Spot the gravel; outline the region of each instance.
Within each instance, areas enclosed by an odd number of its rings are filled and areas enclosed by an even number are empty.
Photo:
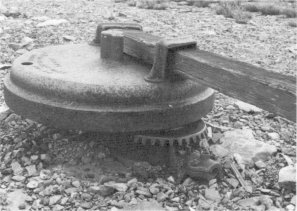
[[[149,162],[137,161],[130,161],[114,156],[98,137],[82,135],[80,131],[66,131],[47,127],[21,117],[8,110],[5,105],[0,105],[0,208],[13,210],[24,209],[36,210],[42,208],[46,210],[143,210],[143,208],[158,210],[232,210],[251,207],[257,210],[294,210],[296,203],[296,178],[296,173],[280,153],[285,154],[292,163],[296,163],[296,150],[295,146],[296,124],[257,108],[244,104],[217,93],[214,110],[204,118],[212,132],[211,147],[214,157],[222,163],[224,172],[218,180],[205,181],[186,178],[178,185],[173,175],[163,175],[163,166],[152,166]],[[97,24],[102,21],[133,21],[141,24],[145,31],[158,35],[173,37],[191,35],[197,40],[199,48],[230,57],[288,75],[296,76],[296,55],[290,50],[296,43],[296,28],[288,28],[287,20],[277,16],[261,16],[254,13],[252,20],[246,25],[237,24],[234,20],[215,15],[211,8],[196,8],[172,4],[169,9],[163,11],[147,10],[127,6],[126,2],[115,4],[108,0],[78,1],[62,0],[64,1],[4,1],[5,6],[10,10],[8,17],[0,14],[0,78],[3,79],[14,59],[27,51],[49,45],[88,42],[93,39]],[[269,159],[259,159],[252,165],[248,166],[239,162],[240,157],[232,156],[229,149],[222,144],[224,137],[239,130],[249,130],[255,140],[265,146],[273,146],[276,150],[269,154]],[[241,179],[232,171],[231,164],[239,171]],[[243,188],[243,184],[253,191],[249,192]],[[0,103],[3,104],[3,95],[0,95]],[[0,90],[4,89],[1,79]]]

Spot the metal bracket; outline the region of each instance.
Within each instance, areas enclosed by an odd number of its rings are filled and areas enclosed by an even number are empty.
[[[173,63],[173,56],[175,51],[188,48],[195,48],[196,46],[196,41],[192,39],[187,38],[181,39],[164,39],[156,43],[155,49],[154,62],[153,66],[149,74],[145,79],[146,81],[151,82],[161,82],[169,78],[171,69],[172,70],[169,65]]]
[[[98,45],[101,43],[101,33],[104,31],[111,29],[129,30],[133,30],[142,31],[142,26],[138,24],[134,23],[100,23],[97,27],[96,34],[94,39],[91,44]]]

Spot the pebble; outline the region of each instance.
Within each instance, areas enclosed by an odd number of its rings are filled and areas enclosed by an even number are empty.
[[[150,192],[147,188],[145,188],[141,187],[137,189],[136,192],[137,194],[142,195],[147,197],[151,197],[152,196]]]
[[[212,201],[216,202],[220,202],[221,198],[221,197],[218,191],[212,188],[209,188],[205,190],[205,198]]]
[[[261,161],[263,160],[259,160],[255,162],[255,166],[259,169],[266,168],[266,166],[265,162]]]
[[[111,187],[115,189],[120,192],[126,192],[128,188],[127,184],[123,183],[117,183],[113,181],[109,181],[111,182],[104,183],[104,186]]]
[[[74,187],[79,188],[81,185],[79,181],[77,180],[75,181],[73,181],[72,184]]]
[[[115,189],[112,187],[107,186],[103,185],[99,185],[101,186],[93,186],[89,187],[90,192],[101,195],[101,196],[105,197],[111,195],[115,192]]]
[[[259,141],[254,138],[253,131],[250,129],[237,129],[230,131],[226,131],[221,139],[222,145],[220,145],[232,153],[236,153],[240,155],[242,157],[244,164],[251,166],[251,167],[254,166],[254,162],[260,160],[264,161],[269,160],[271,156],[277,152],[277,148],[275,146],[262,142]]]
[[[37,181],[33,180],[30,180],[32,181],[28,181],[30,182],[25,186],[30,189],[34,189],[38,187],[39,183]]]
[[[50,170],[46,170],[44,169],[40,171],[39,177],[43,180],[47,180],[51,178],[51,171]]]
[[[160,192],[160,188],[159,190],[158,185],[154,184],[149,187],[149,191],[154,195],[158,194]]]
[[[296,166],[287,166],[282,168],[281,168],[279,172],[279,178],[278,182],[281,188],[282,187],[288,189],[295,189],[296,187]]]
[[[47,20],[41,23],[37,24],[37,27],[41,27],[52,26],[57,26],[59,25],[68,23],[68,21],[64,19],[50,19],[52,20]]]
[[[156,197],[157,201],[160,202],[161,202],[167,199],[168,197],[165,193],[161,192],[159,192]]]
[[[275,140],[279,140],[280,139],[280,135],[278,133],[274,132],[270,133],[267,134],[270,139]]]
[[[21,182],[25,181],[26,177],[20,175],[16,175],[12,177],[12,180],[16,181]]]
[[[12,162],[11,165],[12,170],[14,175],[21,175],[23,171],[23,169],[19,163],[17,162]]]
[[[27,209],[26,208],[26,204],[24,203],[20,203],[22,204],[19,204],[18,208],[21,210]]]
[[[259,108],[250,104],[240,101],[237,101],[233,104],[236,106],[241,110],[245,111],[246,112],[251,112],[258,113],[262,112],[262,109]]]
[[[53,195],[55,196],[51,196],[49,199],[49,205],[54,205],[60,201],[62,197],[61,195]]]
[[[35,176],[37,173],[36,166],[35,165],[31,165],[24,168],[27,170],[28,176]]]
[[[228,178],[226,179],[229,184],[234,188],[235,188],[239,185],[239,181],[237,179],[233,178]]]

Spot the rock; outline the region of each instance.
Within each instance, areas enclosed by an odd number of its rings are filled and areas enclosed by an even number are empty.
[[[259,202],[263,205],[264,205],[266,210],[271,210],[269,209],[273,206],[273,202],[271,198],[265,195],[263,195],[259,197]]]
[[[33,43],[34,40],[32,38],[28,37],[24,37],[21,41],[21,45],[20,43],[21,47],[24,47]]]
[[[75,181],[73,181],[72,184],[74,187],[79,188],[81,185],[79,181],[77,180]]]
[[[57,204],[61,199],[63,197],[60,195],[53,195],[55,196],[51,196],[49,199],[49,204],[50,206],[53,205]]]
[[[86,209],[90,209],[92,207],[92,203],[90,202],[83,202],[79,205],[83,208]]]
[[[127,186],[129,187],[134,184],[138,182],[137,178],[134,178],[132,179],[127,182]]]
[[[17,162],[12,162],[11,165],[12,170],[14,175],[21,175],[23,173],[23,169],[19,163]]]
[[[135,192],[140,195],[142,195],[146,197],[151,197],[152,196],[150,192],[147,188],[139,187],[141,188],[138,188]]]
[[[239,185],[239,181],[237,179],[233,178],[227,178],[226,181],[234,188],[235,188]]]
[[[53,207],[53,210],[56,211],[63,211],[65,209],[64,206],[57,204]]]
[[[26,204],[24,203],[20,203],[22,204],[19,204],[18,208],[21,210],[27,209],[26,208]]]
[[[218,191],[212,188],[207,188],[209,189],[205,189],[205,198],[212,201],[216,202],[220,202],[221,198],[221,197]]]
[[[115,189],[113,187],[103,186],[105,185],[101,185],[99,186],[93,186],[89,187],[90,192],[101,195],[101,196],[105,197],[111,195],[115,192]]]
[[[35,165],[31,165],[24,168],[27,170],[28,176],[35,176],[37,173],[36,166]]]
[[[91,201],[92,197],[90,194],[86,193],[82,193],[81,196],[82,199],[86,201]]]
[[[271,156],[273,154],[277,152],[277,148],[275,146],[262,142],[258,141],[254,138],[252,130],[248,129],[236,129],[234,130],[225,132],[223,137],[221,138],[222,146],[230,152],[234,154],[234,153],[238,153],[243,159],[246,165],[247,164],[251,166],[253,166],[256,161],[260,160],[264,161],[268,160]]]
[[[251,197],[253,198],[248,198],[239,200],[237,203],[239,205],[245,208],[245,209],[252,208],[255,206],[257,206],[259,202],[259,197]]]
[[[261,160],[259,160],[255,162],[255,166],[259,169],[266,168],[266,164]]]
[[[0,64],[0,70],[3,70],[11,68],[12,65],[7,63],[2,64],[1,62]],[[0,106],[0,116],[1,114],[1,113],[7,111],[9,109],[6,104],[4,104]]]
[[[175,183],[175,181],[173,177],[174,176],[170,176],[167,178],[167,182],[168,181],[172,183]]]
[[[21,182],[25,181],[26,177],[20,175],[16,175],[12,177],[12,180],[19,182]]]
[[[113,181],[109,181],[111,182],[104,183],[104,186],[111,187],[115,189],[120,192],[126,192],[128,188],[128,186],[124,183],[117,183]]]
[[[7,118],[12,112],[11,111],[7,106],[6,104],[2,104],[0,107],[0,122],[1,122]],[[1,71],[1,63],[0,65],[0,69]],[[5,69],[4,66],[2,68]]]
[[[15,211],[19,210],[19,206],[23,204],[26,204],[25,200],[27,196],[21,189],[17,189],[7,193],[7,197],[6,199],[9,204],[9,209],[4,209],[7,210]],[[0,209],[3,208],[1,202],[1,187],[0,190]]]
[[[162,207],[163,206],[156,201],[154,200],[147,201],[143,200],[144,201],[141,201],[135,205],[128,205],[124,206],[124,210],[135,211],[145,210],[146,211],[167,211]]]
[[[296,205],[296,195],[294,195],[291,199],[290,203],[294,205],[295,207]]]
[[[182,185],[183,183],[183,186],[188,186],[192,184],[194,182],[192,178],[188,177],[183,181]]]
[[[154,195],[158,194],[160,191],[160,189],[159,189],[157,184],[154,184],[149,187],[149,191]]]
[[[296,185],[296,166],[287,166],[282,168],[281,168],[279,172],[279,178],[278,182],[281,188],[282,187],[288,189],[295,189]]]
[[[286,211],[296,211],[295,208],[295,206],[291,204],[290,204],[286,206]]]
[[[61,24],[67,24],[68,22],[67,20],[63,19],[50,19],[52,20],[47,20],[41,23],[37,24],[37,27],[41,27],[52,26],[57,26]]]
[[[231,153],[228,150],[221,146],[222,145],[214,144],[216,145],[211,145],[210,148],[211,152],[216,156],[220,158],[223,158],[229,155]]]
[[[270,139],[275,140],[279,140],[280,139],[280,135],[278,133],[274,132],[270,133],[267,134]]]
[[[64,40],[69,41],[74,41],[76,38],[72,36],[64,35],[63,38]]]
[[[50,170],[46,170],[44,169],[40,171],[39,177],[43,180],[47,180],[51,178],[51,171]]]
[[[160,202],[165,201],[168,197],[165,193],[161,192],[159,192],[156,197],[157,201]]]
[[[39,183],[35,180],[30,180],[32,181],[28,181],[30,182],[25,186],[30,189],[34,189],[38,187],[39,185]]]
[[[250,104],[240,101],[237,101],[233,104],[236,106],[241,110],[246,111],[244,112],[249,112],[258,113],[262,112],[262,109],[259,108]]]

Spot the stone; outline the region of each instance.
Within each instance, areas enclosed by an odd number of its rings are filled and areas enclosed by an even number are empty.
[[[43,180],[47,180],[51,178],[51,174],[50,170],[46,170],[44,169],[40,171],[39,177]]]
[[[247,209],[249,208],[253,208],[253,207],[258,205],[259,203],[259,197],[251,197],[253,198],[248,198],[239,200],[237,203],[239,205]]]
[[[68,22],[67,20],[63,19],[50,19],[52,20],[47,20],[41,23],[37,24],[37,27],[41,27],[52,26],[57,26],[63,24],[67,24]]]
[[[155,184],[151,185],[149,188],[149,191],[154,195],[158,194],[160,191],[160,189],[159,189],[157,184],[153,185]]]
[[[128,188],[127,184],[123,183],[117,183],[113,181],[109,181],[111,182],[104,183],[104,186],[111,187],[115,189],[120,192],[126,192]]]
[[[239,185],[239,181],[237,179],[233,178],[227,178],[226,181],[234,188],[235,188]]]
[[[279,134],[275,132],[272,132],[267,134],[270,139],[275,140],[279,140],[280,139],[280,135]]]
[[[90,202],[83,202],[79,205],[83,208],[86,209],[90,209],[92,207],[92,203]]]
[[[21,44],[20,43],[21,47],[24,47],[33,43],[34,41],[32,38],[28,37],[24,37],[23,39],[22,37]]]
[[[192,178],[188,177],[183,181],[182,185],[183,183],[183,186],[188,186],[192,184],[194,183],[192,182],[194,182]]]
[[[81,196],[82,199],[86,201],[91,201],[92,197],[90,194],[86,193],[82,193]]]
[[[291,198],[290,203],[296,206],[296,195],[295,195]]]
[[[56,211],[63,211],[65,209],[64,206],[57,204],[53,207],[53,210]]]
[[[266,164],[261,160],[259,160],[255,162],[255,166],[259,169],[266,168]]]
[[[23,169],[19,163],[17,162],[12,162],[11,165],[12,170],[14,175],[21,175],[23,173]]]
[[[172,183],[175,183],[175,181],[173,177],[174,176],[170,176],[167,178],[167,182],[168,181]]]
[[[229,155],[231,153],[228,150],[221,146],[222,145],[214,144],[216,145],[211,145],[210,148],[211,152],[216,156],[220,158],[223,158]]]
[[[244,112],[249,112],[258,113],[262,112],[262,109],[259,108],[250,104],[240,101],[237,101],[233,104],[241,110],[246,111]]]
[[[12,177],[12,180],[19,182],[21,182],[25,181],[26,177],[20,175],[16,175]]]
[[[73,181],[72,184],[74,187],[79,188],[81,185],[79,181],[77,180],[75,181]]]
[[[105,185],[101,185],[99,186],[93,186],[89,187],[90,192],[101,195],[101,196],[105,197],[111,195],[115,192],[115,189],[113,187],[103,186]]]
[[[30,189],[34,189],[38,187],[39,185],[39,184],[36,180],[32,180],[28,182],[26,186],[26,187]]]
[[[35,165],[31,165],[24,168],[27,170],[28,176],[35,176],[37,173],[36,166]]]
[[[278,182],[280,186],[286,189],[295,189],[296,187],[296,166],[288,166],[281,168],[279,172],[279,178]]]
[[[64,40],[69,41],[74,41],[76,38],[72,36],[64,35],[63,38]]]
[[[205,198],[212,201],[216,202],[220,202],[221,198],[220,194],[219,193],[216,189],[210,188],[206,189],[205,190]]]
[[[259,141],[254,138],[253,131],[250,129],[237,129],[230,131],[226,131],[221,139],[222,144],[221,146],[228,150],[231,153],[238,153],[243,159],[244,163],[251,166],[252,167],[256,161],[260,160],[265,161],[269,160],[271,156],[277,152],[277,148],[275,146],[262,142]]]
[[[157,201],[160,202],[165,201],[168,197],[169,196],[162,192],[159,192],[156,197]]]
[[[286,206],[286,211],[296,211],[295,206],[291,204],[290,204]]]
[[[134,184],[138,182],[137,178],[134,178],[132,179],[127,182],[127,186],[129,187]]]
[[[55,196],[51,196],[49,199],[49,205],[55,205],[56,204],[61,200],[62,196],[60,195],[53,195]]]
[[[146,197],[151,197],[152,196],[150,192],[147,188],[139,187],[135,192],[140,195],[142,195]]]
[[[27,209],[26,208],[26,204],[24,203],[20,203],[22,204],[19,204],[18,208],[21,210]]]
[[[4,120],[11,114],[11,109],[10,111],[6,104],[4,104],[0,106],[0,122]],[[5,66],[5,65],[0,64],[0,70],[6,69]]]

